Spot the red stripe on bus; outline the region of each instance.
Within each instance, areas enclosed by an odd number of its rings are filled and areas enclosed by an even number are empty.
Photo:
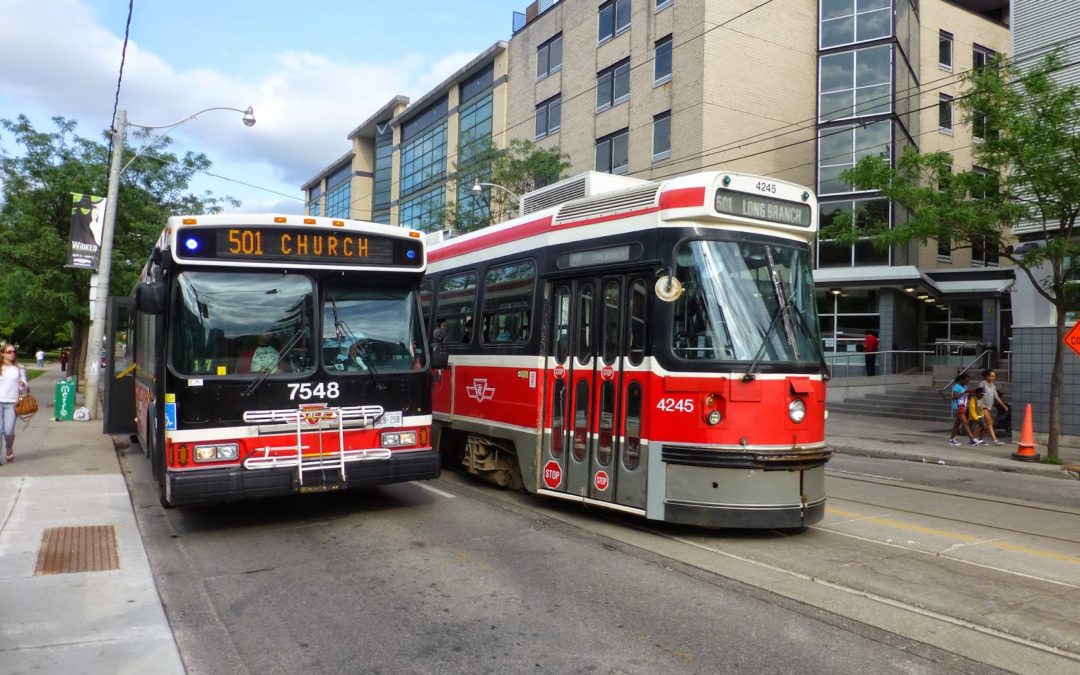
[[[661,194],[659,202],[660,209],[665,209],[691,207],[700,207],[704,205],[705,201],[705,187],[693,187],[665,191]]]

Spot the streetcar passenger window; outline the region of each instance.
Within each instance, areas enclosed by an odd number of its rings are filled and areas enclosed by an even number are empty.
[[[590,284],[583,284],[579,289],[579,313],[577,318],[578,328],[577,335],[578,337],[576,355],[580,362],[588,361],[593,355],[593,308],[594,302],[593,289]]]
[[[323,328],[320,357],[324,368],[330,371],[365,372],[378,373],[422,368],[425,362],[423,335],[424,328],[415,292],[407,286],[381,285],[376,288],[338,281],[326,283],[322,308]]]
[[[581,462],[585,460],[587,450],[589,423],[589,384],[583,379],[578,381],[575,392],[573,445],[572,449],[574,461]]]
[[[621,335],[619,322],[620,314],[620,287],[617,281],[611,280],[604,285],[603,298],[604,321],[603,326],[604,333],[603,338],[603,359],[606,364],[612,364],[620,353],[620,339]]]
[[[468,272],[440,279],[437,303],[437,311],[440,318],[445,318],[447,322],[446,344],[469,344],[473,339],[473,324],[477,291],[477,272]]]
[[[254,372],[253,360],[256,350],[264,348],[257,367],[272,373],[300,373],[312,371],[315,365],[311,350],[314,340],[314,289],[312,279],[301,274],[185,271],[177,276],[173,305],[173,322],[171,338],[171,363],[178,373],[198,377],[248,375]],[[270,346],[277,351],[270,355]]]
[[[628,350],[630,363],[635,366],[640,365],[644,359],[646,342],[646,306],[648,293],[645,281],[637,278],[631,285],[630,294],[629,336],[630,342]]]
[[[528,340],[532,299],[535,282],[535,264],[527,260],[489,269],[485,276],[482,322],[481,342],[485,344],[520,343]]]
[[[630,470],[636,469],[640,462],[641,438],[642,392],[640,383],[632,381],[626,389],[625,418],[625,443],[622,456],[623,465]]]

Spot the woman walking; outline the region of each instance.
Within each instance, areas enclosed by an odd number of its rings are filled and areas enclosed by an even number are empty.
[[[29,388],[25,370],[17,361],[15,347],[11,344],[4,344],[0,349],[0,404],[0,426],[4,443],[4,452],[0,457],[0,465],[15,460],[13,446],[15,435],[15,427],[16,417],[15,406],[20,396],[29,392]]]
[[[983,390],[982,407],[982,414],[985,422],[984,425],[989,432],[992,439],[993,444],[999,446],[1005,443],[997,438],[995,428],[995,423],[991,411],[995,403],[1004,411],[1009,411],[1008,407],[998,394],[995,383],[996,379],[996,372],[992,369],[987,369],[983,371],[983,380],[979,386]]]

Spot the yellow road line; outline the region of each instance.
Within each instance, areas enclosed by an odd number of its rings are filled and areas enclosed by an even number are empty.
[[[935,528],[921,526],[885,517],[868,516],[833,508],[828,506],[825,511],[830,514],[888,526],[908,531],[970,543],[975,543],[989,545],[1005,550],[1076,564],[1080,564],[1080,556],[1068,555],[984,538]]]

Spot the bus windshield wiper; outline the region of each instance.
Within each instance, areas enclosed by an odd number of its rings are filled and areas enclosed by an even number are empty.
[[[300,341],[304,337],[305,330],[302,326],[291,337],[282,349],[273,365],[262,372],[258,378],[249,385],[246,390],[240,394],[242,398],[250,397],[272,372],[276,372],[278,367],[282,360]]]

